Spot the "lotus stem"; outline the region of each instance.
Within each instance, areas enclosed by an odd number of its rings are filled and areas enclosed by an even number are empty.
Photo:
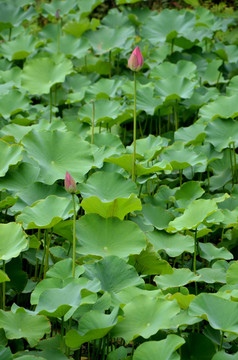
[[[74,215],[73,216],[73,263],[72,272],[72,276],[75,277],[75,270],[76,254],[76,210],[75,199],[74,194],[72,194],[73,204]]]
[[[53,103],[52,96],[52,86],[50,89],[50,124],[52,121],[52,101]]]
[[[61,33],[60,29],[61,31],[60,26],[60,19],[57,19],[57,52],[60,53],[60,31]]]
[[[224,331],[221,331],[221,338],[219,347],[219,351],[221,351],[223,346],[224,335]]]
[[[132,173],[132,181],[135,181],[135,177],[136,159],[136,72],[134,72],[134,110],[133,127],[133,156]]]
[[[196,265],[197,248],[197,228],[195,229],[194,242],[194,251],[193,266],[193,270],[195,274],[197,274]],[[195,280],[195,292],[197,296],[197,284]]]
[[[112,62],[111,49],[109,52],[109,78],[111,78],[111,72],[112,66]]]
[[[47,270],[48,270],[49,255],[49,251],[51,238],[49,237],[48,230],[46,230],[45,233],[45,245],[46,249],[45,254],[44,271],[44,278],[45,280]]]
[[[235,142],[233,142],[233,153],[234,165],[234,169],[233,173],[234,177],[234,183],[238,182],[237,181],[236,170],[236,164],[237,166],[236,161],[236,155]]]
[[[94,130],[95,114],[95,104],[94,100],[90,100],[92,101],[92,129],[91,140],[91,144],[93,144],[94,140]]]
[[[6,302],[6,286],[5,281],[3,281],[2,286],[2,308],[5,312]],[[3,271],[5,274],[5,260],[3,260]]]

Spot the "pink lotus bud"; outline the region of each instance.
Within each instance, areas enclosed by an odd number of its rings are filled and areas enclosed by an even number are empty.
[[[138,46],[137,46],[132,53],[128,61],[128,66],[131,70],[135,71],[139,71],[142,67],[144,62],[143,57],[140,50]]]
[[[73,177],[67,172],[66,172],[64,184],[65,188],[67,192],[73,194],[74,192],[75,194],[77,190],[76,183]]]

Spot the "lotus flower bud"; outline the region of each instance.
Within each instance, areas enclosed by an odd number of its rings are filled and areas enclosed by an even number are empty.
[[[137,46],[132,53],[128,61],[128,67],[133,71],[139,71],[142,67],[144,62],[143,57],[140,50],[138,46]]]
[[[60,10],[61,9],[57,9],[55,15],[55,17],[58,21],[60,18],[60,12],[59,14]]]
[[[75,194],[77,190],[76,183],[73,177],[67,172],[66,172],[64,184],[65,188],[67,192],[73,194],[74,192]]]

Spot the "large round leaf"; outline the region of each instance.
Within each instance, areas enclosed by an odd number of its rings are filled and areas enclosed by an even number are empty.
[[[230,119],[222,119],[218,118],[213,121],[214,122],[209,122],[206,128],[206,135],[207,133],[206,141],[207,141],[213,145],[218,152],[222,151],[225,148],[229,147],[230,144],[234,143],[236,148],[238,144],[238,124],[236,120]]]
[[[49,334],[50,332],[50,325],[49,321],[45,316],[37,315],[33,315],[23,312],[19,311],[15,313],[10,312],[6,312],[0,309],[0,328],[3,328],[8,339],[19,339],[24,338],[27,340],[31,347],[34,347],[37,343],[46,333]]]
[[[134,267],[128,264],[122,259],[116,256],[110,256],[103,259],[96,263],[90,263],[85,265],[85,275],[91,279],[97,278],[100,281],[102,290],[116,293],[128,287],[140,285],[144,284],[143,280],[139,277]],[[110,276],[107,275],[110,274]]]
[[[121,257],[126,257],[132,254],[139,254],[146,244],[145,237],[143,233],[136,224],[130,221],[122,221],[116,218],[109,218],[105,219],[95,214],[89,214],[80,218],[76,223],[76,236],[78,240],[77,247],[77,252],[86,255],[90,254],[93,255],[105,256],[114,255]]]
[[[202,293],[197,296],[191,303],[189,308],[189,312],[191,316],[195,316],[200,317],[207,320],[214,329],[230,332],[238,335],[238,318],[233,315],[238,313],[238,303],[228,300],[221,298],[215,294]]]
[[[117,173],[96,172],[89,179],[86,184],[81,184],[79,188],[84,199],[81,203],[81,205],[87,213],[96,213],[104,217],[116,217],[123,219],[127,213],[137,210],[141,210],[141,201],[134,195],[137,193],[137,189],[135,185],[131,180],[127,180],[121,175]]]
[[[226,351],[221,351],[217,352],[213,357],[212,360],[238,360],[238,353],[234,354],[229,354],[224,352]]]
[[[10,116],[18,113],[25,110],[28,110],[30,106],[29,101],[25,96],[24,94],[15,89],[14,89],[1,96],[0,101],[0,114],[5,118],[9,118]]]
[[[99,99],[94,102],[95,108],[95,124],[98,124],[97,125],[101,122],[106,122],[111,120],[112,119],[116,119],[121,113],[121,106],[119,102],[115,100],[101,99]],[[92,103],[88,103],[81,107],[78,114],[81,120],[87,122],[91,123],[92,121],[93,109]]]
[[[58,197],[54,195],[50,195],[45,199],[40,200],[35,203],[31,206],[24,208],[21,214],[17,217],[17,221],[22,223],[25,229],[46,228],[51,228],[62,220],[66,219],[72,215],[73,209],[73,203],[72,198],[67,197],[63,198],[64,197]]]
[[[166,290],[167,289],[171,287],[180,287],[185,285],[191,282],[198,281],[200,276],[198,276],[192,272],[188,269],[184,268],[180,269],[173,269],[173,273],[172,274],[168,274],[157,276],[155,277],[155,281],[159,288]]]
[[[143,208],[142,212],[145,218],[148,223],[153,225],[156,229],[161,230],[162,230],[168,227],[169,223],[174,217],[169,211],[164,209],[164,208],[150,204],[145,204],[144,206],[143,204]]]
[[[72,64],[69,59],[65,58],[63,54],[59,54],[49,57],[44,57],[34,58],[28,61],[24,66],[22,74],[22,87],[27,90],[32,94],[40,95],[49,93],[51,88],[54,84],[64,82],[66,75],[72,72]]]
[[[166,62],[166,61],[156,67],[153,68],[150,74],[150,77],[154,78],[165,79],[171,76],[177,75],[180,76],[185,77],[191,80],[195,77],[196,65],[190,61],[180,60],[175,64],[171,62]]]
[[[62,132],[58,130],[52,131],[37,131],[33,130],[22,139],[22,142],[29,156],[38,162],[40,167],[40,181],[50,185],[59,179],[64,179],[67,170],[78,182],[82,181],[83,177],[90,169],[93,163],[93,157],[91,153],[91,145],[81,139],[78,135],[71,132]]]
[[[127,343],[137,337],[140,336],[147,338],[156,333],[161,329],[169,329],[172,325],[172,320],[175,315],[180,311],[180,309],[175,300],[169,301],[165,299],[159,298],[155,298],[144,295],[139,295],[133,299],[130,303],[126,304],[123,309],[125,318],[120,322],[116,325],[112,331],[113,336],[118,337],[122,337]]]
[[[172,221],[170,222],[167,231],[172,232],[179,231],[187,229],[193,229],[197,228],[199,224],[200,224],[211,214],[217,210],[217,205],[215,200],[211,199],[206,200],[204,199],[199,199],[191,202],[185,210],[183,215],[180,216],[176,218]]]
[[[149,161],[156,157],[161,151],[162,149],[168,145],[168,139],[159,136],[155,137],[154,135],[149,135],[148,137],[136,140],[136,153],[142,157],[144,161],[145,160]],[[128,149],[132,154],[133,150],[133,143],[132,145],[127,147],[127,151]]]
[[[0,259],[3,260],[9,260],[14,257],[17,257],[20,253],[22,251],[26,249],[27,245],[26,235],[19,224],[8,222],[10,223],[4,224],[0,224]]]
[[[178,100],[181,98],[185,99],[191,97],[196,83],[184,77],[180,76],[172,76],[170,77],[165,79],[157,80],[156,83],[156,94],[160,96],[165,100]]]
[[[133,360],[147,360],[156,359],[158,356],[159,353],[160,358],[164,360],[178,360],[180,359],[179,355],[174,352],[185,343],[184,339],[176,335],[168,335],[166,339],[158,341],[149,341],[145,342],[138,347],[135,351],[133,358]]]
[[[1,44],[0,49],[0,53],[9,60],[19,60],[24,59],[30,54],[33,52],[37,44],[37,40],[31,35],[27,35],[24,33],[19,36],[15,39],[9,42],[3,43]]]
[[[238,113],[237,104],[237,95],[233,95],[229,97],[225,96],[219,96],[215,101],[203,106],[199,111],[199,115],[208,122],[218,117],[225,118],[233,118],[237,117]]]
[[[22,158],[22,147],[18,145],[12,144],[14,145],[10,145],[6,142],[1,139],[0,140],[0,154],[1,152],[0,161],[0,176],[4,176],[8,170],[9,166],[18,163]]]

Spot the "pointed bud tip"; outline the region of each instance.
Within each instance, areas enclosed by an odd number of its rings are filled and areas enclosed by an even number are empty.
[[[73,177],[67,172],[66,173],[64,183],[65,189],[68,193],[72,193],[70,194],[76,193],[77,190],[76,183]]]

